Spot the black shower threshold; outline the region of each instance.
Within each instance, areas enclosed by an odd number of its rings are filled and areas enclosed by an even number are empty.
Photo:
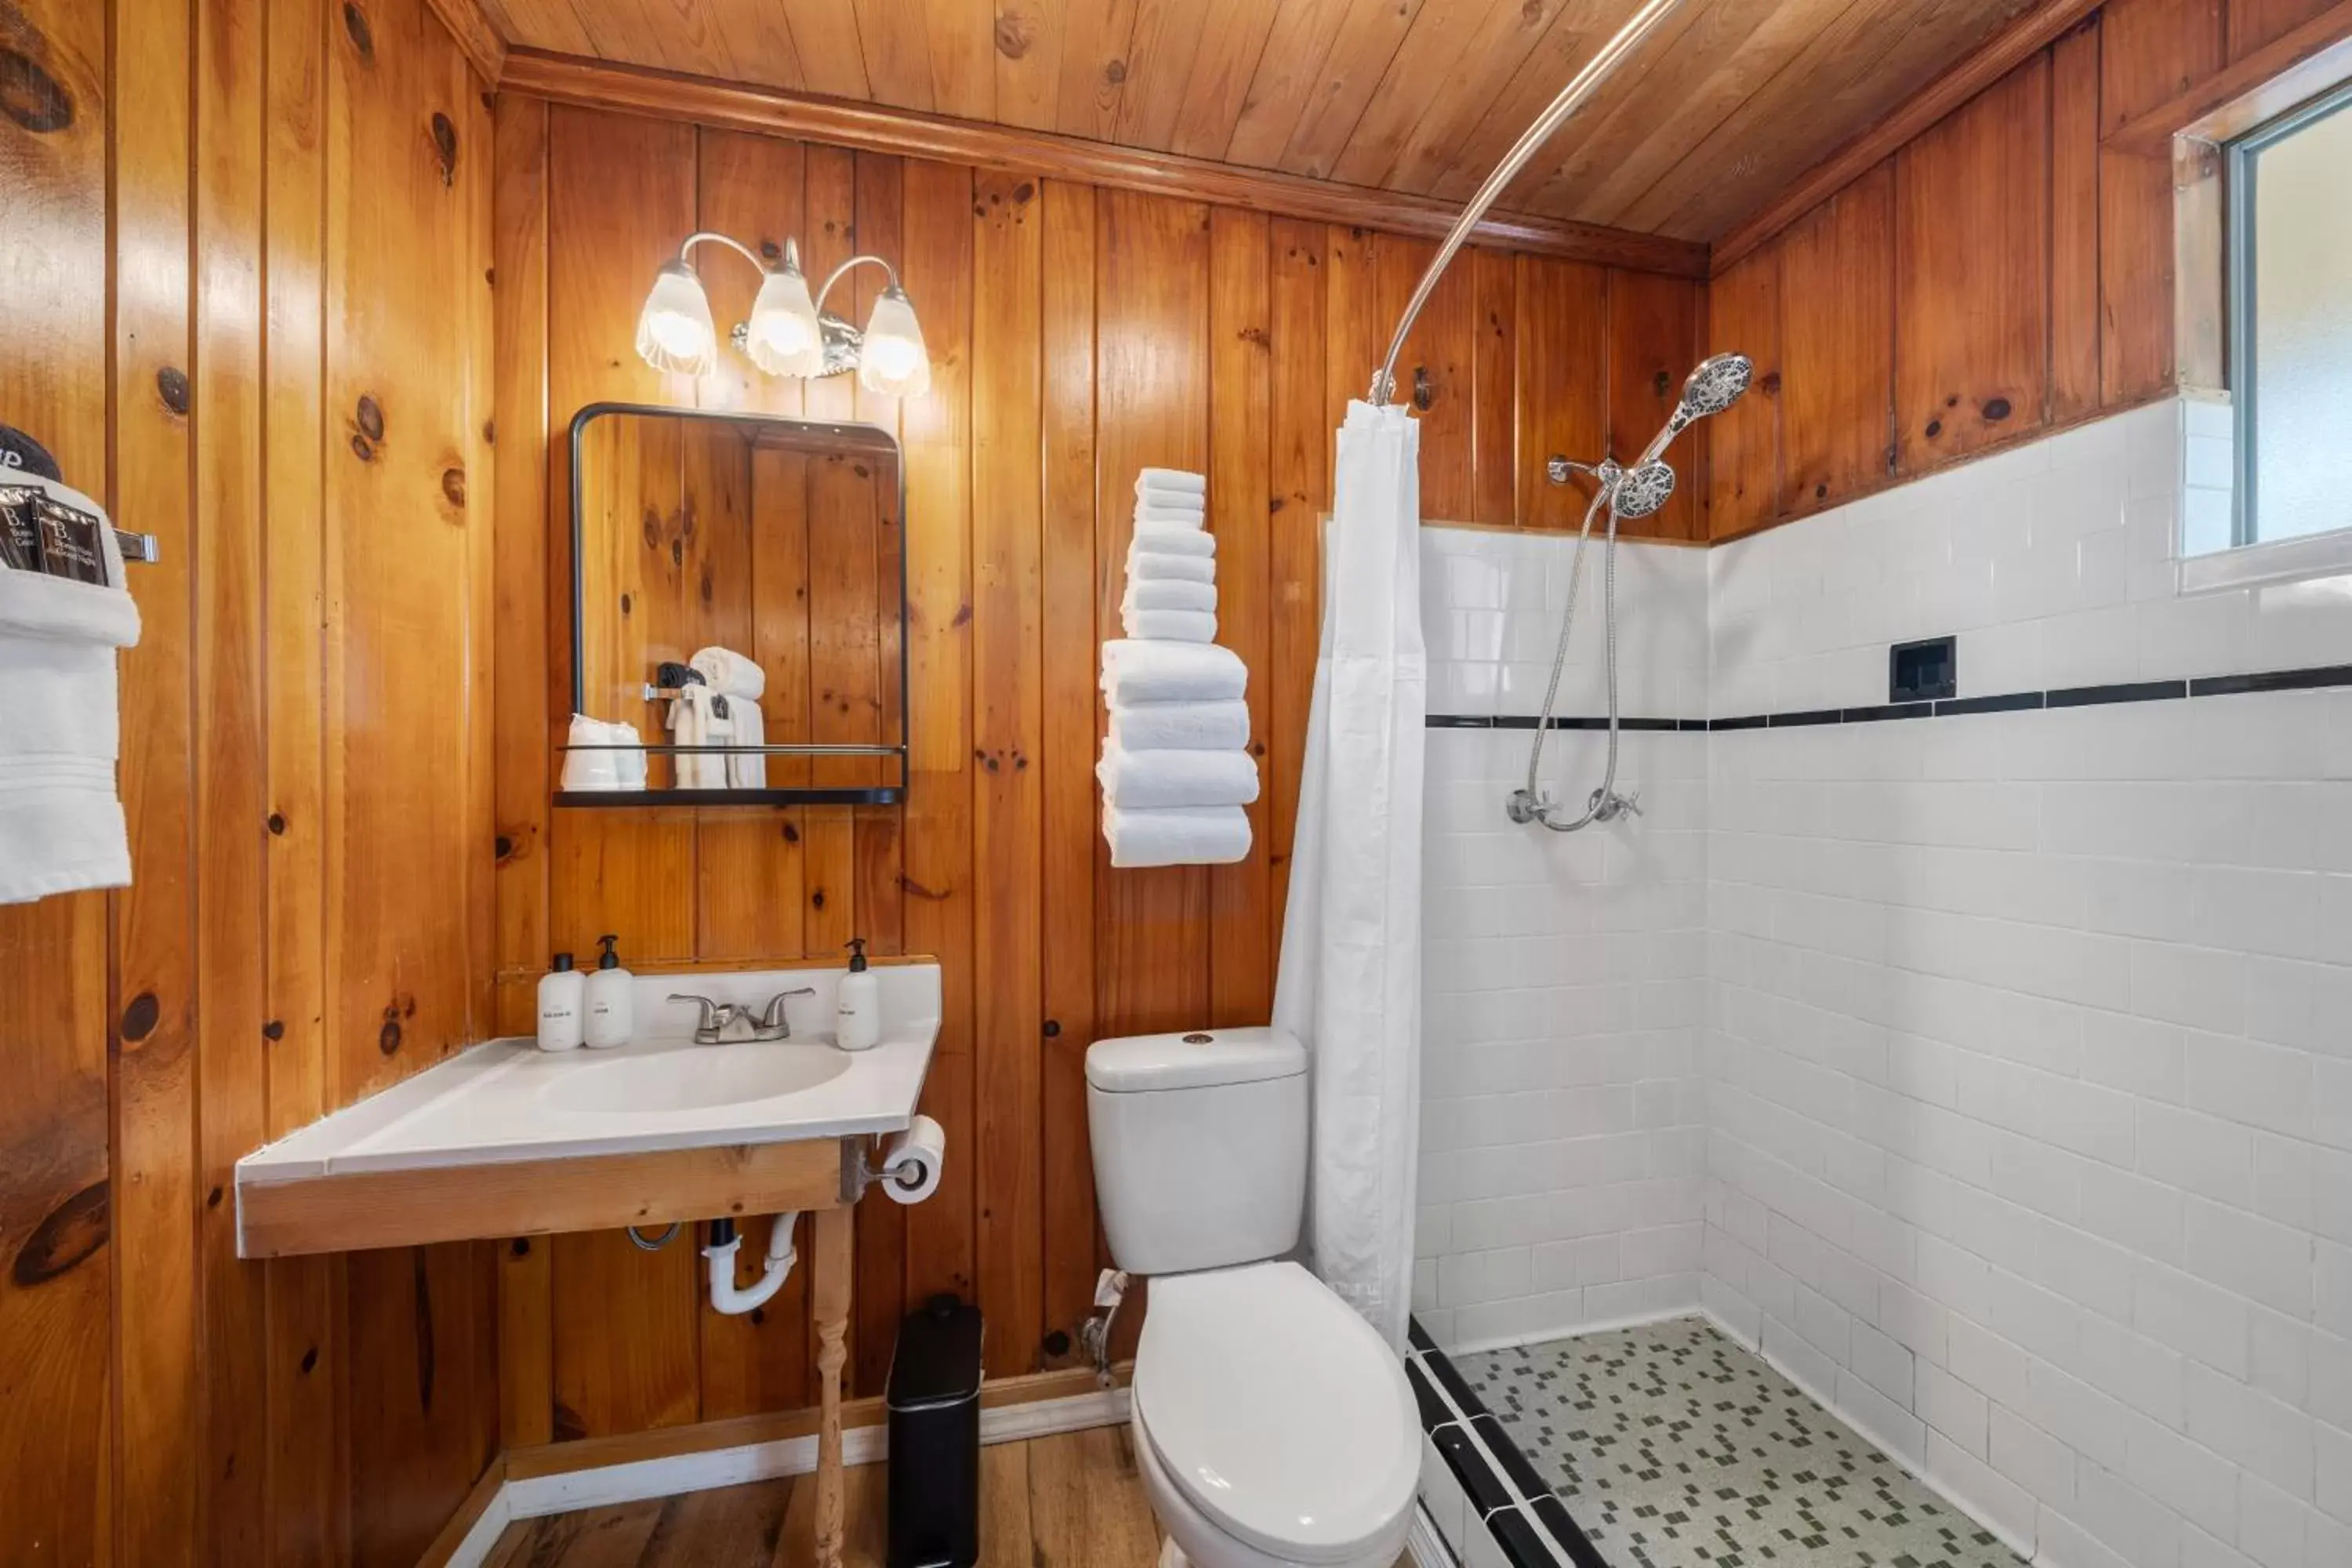
[[[1557,1568],[1563,1557],[1578,1568],[1610,1568],[1562,1501],[1541,1479],[1496,1417],[1414,1318],[1409,1321],[1409,1352],[1404,1365],[1416,1399],[1423,1431],[1447,1465],[1484,1529],[1514,1568]]]

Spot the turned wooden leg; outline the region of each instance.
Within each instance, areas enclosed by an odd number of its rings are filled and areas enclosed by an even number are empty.
[[[821,1415],[818,1452],[815,1552],[818,1568],[841,1568],[845,1539],[845,1480],[842,1410],[842,1373],[845,1360],[845,1334],[851,1301],[854,1260],[852,1207],[844,1205],[818,1212],[814,1216],[814,1312],[818,1337],[817,1367],[820,1374]]]

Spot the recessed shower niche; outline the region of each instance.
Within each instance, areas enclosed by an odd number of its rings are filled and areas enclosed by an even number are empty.
[[[560,805],[887,804],[900,799],[907,782],[903,467],[896,439],[877,427],[634,405],[593,405],[572,424],[572,714],[556,802]]]

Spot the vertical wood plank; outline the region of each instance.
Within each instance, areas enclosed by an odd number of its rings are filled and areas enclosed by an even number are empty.
[[[1781,313],[1784,385],[1781,399],[1781,512],[1794,514],[1835,505],[1881,485],[1890,471],[1892,443],[1894,268],[1891,166],[1882,163],[1787,233],[1782,241]]]
[[[8,1394],[0,1404],[0,1559],[95,1563],[112,1552],[109,1322],[126,1214],[141,1239],[173,1222],[191,1233],[184,1160],[170,1159],[156,1142],[127,1152],[167,1182],[156,1203],[118,1198],[124,1167],[109,1168],[108,895],[89,892],[0,908],[0,958],[19,979],[0,994],[0,1038],[9,1042],[9,1091],[0,1105],[0,1253],[16,1261],[0,1279],[0,1339],[9,1361]],[[0,325],[0,421],[23,428],[51,450],[69,483],[97,498],[108,492],[108,29],[103,9],[63,0],[31,0],[9,9],[5,40],[16,92],[55,86],[68,111],[63,116],[0,116],[1,289],[9,303]],[[141,1438],[142,1471],[163,1493],[122,1511],[168,1563],[185,1559],[167,1527],[188,1517],[187,1459],[166,1445],[192,1429],[189,1294],[193,1266],[184,1246],[161,1253],[163,1298],[134,1312],[136,1364],[153,1364],[163,1381],[123,1400],[127,1426]],[[184,98],[165,97],[156,124],[129,137],[135,185],[187,178]],[[184,344],[185,269],[162,249],[143,257],[168,290],[136,323]],[[138,1075],[166,1092],[148,1106],[160,1134],[169,1106],[183,1102],[171,1065],[187,1044],[179,1017],[155,1016],[157,1054]],[[178,209],[170,207],[115,237],[123,247],[163,238]],[[165,420],[147,418],[140,436],[158,458],[177,440]],[[123,952],[145,979],[170,953],[159,943]],[[184,471],[163,510],[167,527],[185,513]],[[124,756],[141,736],[133,695],[124,701]],[[159,998],[179,1016],[187,1006],[184,983]],[[124,384],[141,364],[117,336]],[[161,778],[154,792],[169,811],[174,791]],[[159,649],[142,666],[173,668]]]
[[[906,946],[939,957],[943,970],[943,1023],[923,1098],[923,1110],[940,1121],[950,1140],[972,1136],[975,934],[971,672],[973,190],[968,168],[910,161],[904,165],[903,249],[905,284],[921,314],[934,368],[929,392],[899,409],[908,479],[905,549],[910,586],[907,655],[911,677],[908,721],[914,770],[905,813]],[[895,1211],[904,1220],[906,1300],[950,1290],[971,1297],[979,1284],[975,1234],[977,1173],[969,1161],[922,1205]],[[861,1314],[859,1354],[861,1380],[880,1352]]]
[[[1268,963],[1278,962],[1281,918],[1286,905],[1307,727],[1320,629],[1321,523],[1330,506],[1333,432],[1326,408],[1328,287],[1325,277],[1328,238],[1324,226],[1277,218],[1270,224],[1269,619],[1268,748],[1265,782],[1268,795],[1270,901],[1274,912]]]
[[[48,324],[60,337],[25,355],[58,377],[52,405],[64,414],[79,404],[69,368],[92,351],[70,340],[78,309],[70,279],[84,279],[89,321],[103,323],[105,278],[115,278],[113,363],[114,510],[159,536],[162,559],[130,574],[142,622],[141,645],[121,655],[120,773],[136,871],[132,886],[113,896],[116,1064],[112,1262],[142,1285],[116,1301],[116,1376],[121,1391],[113,1492],[122,1560],[167,1564],[193,1562],[196,1541],[201,1359],[197,1309],[193,744],[186,668],[192,646],[193,447],[189,420],[164,399],[165,373],[184,376],[191,364],[192,15],[186,0],[125,0],[116,8],[114,89],[142,109],[116,128],[114,257],[105,263],[103,9],[50,5],[37,21],[50,51],[43,65],[90,107],[72,138],[41,138],[25,167],[47,172],[6,191],[53,189],[54,242],[10,247],[9,257],[57,257],[58,278],[10,276],[12,333]],[[55,1468],[54,1418],[47,1414],[4,1468],[47,1495],[9,1518],[38,1521],[62,1502],[70,1468]],[[101,471],[107,436],[93,410],[88,426],[29,425],[57,453],[68,478]],[[70,1022],[69,997],[26,996],[51,1028]],[[29,973],[66,973],[58,955],[18,952]],[[78,931],[64,905],[40,905],[59,940]],[[62,1097],[41,1119],[58,1130],[77,1126]],[[102,987],[106,957],[102,940],[83,951]],[[95,1105],[106,1105],[103,1059],[93,1063]],[[24,1334],[16,1314],[0,1308],[12,1343]],[[42,1304],[61,1311],[73,1307],[50,1286]],[[102,1320],[106,1299],[101,1291],[79,1302]],[[50,1047],[57,1068],[74,1061],[62,1039]],[[85,1123],[82,1134],[100,1150],[107,1141]],[[26,1412],[51,1405],[46,1397],[17,1402]],[[103,1155],[90,1161],[96,1181],[107,1174]],[[46,1096],[11,1097],[29,1108]],[[9,121],[0,134],[26,141]]]
[[[1097,202],[1092,187],[1049,180],[1043,186],[1041,428],[1044,474],[1042,872],[1045,894],[1042,973],[1045,1050],[1041,1065],[1044,1310],[1048,1331],[1074,1337],[1091,1308],[1096,1260],[1096,1213],[1082,1058],[1095,1033],[1097,786],[1095,777],[1098,668],[1095,368]]]
[[[1517,497],[1516,479],[1517,278],[1513,258],[1507,252],[1474,247],[1465,259],[1473,276],[1475,342],[1473,384],[1473,521],[1494,526],[1516,521]]]
[[[1132,523],[1134,478],[1144,465],[1205,471],[1207,458],[1208,208],[1199,205],[1107,189],[1099,193],[1097,386],[1097,561],[1100,579],[1099,624],[1115,626]],[[1107,1037],[1196,1026],[1209,1013],[1207,875],[1203,867],[1112,870],[1107,847],[1097,852],[1097,1029]]]
[[[2226,59],[2233,63],[2326,12],[2336,0],[2226,0]]]
[[[1900,470],[1911,474],[2042,427],[2049,355],[2050,218],[2049,56],[2038,54],[1897,153],[1894,158],[1896,454]]]
[[[2122,407],[2166,394],[2175,383],[2174,296],[2176,271],[2172,167],[2168,154],[2146,155],[2103,147],[2099,154],[2101,400],[2107,408]]]
[[[1612,268],[1608,280],[1608,455],[1625,464],[1634,460],[1666,423],[1677,405],[1698,338],[1699,290],[1689,281]],[[1705,426],[1686,434],[1667,455],[1680,479],[1666,506],[1652,517],[1620,529],[1625,536],[1691,540],[1697,535],[1697,500],[1705,468],[1696,455]]]
[[[1441,279],[1408,337],[1399,361],[1396,402],[1415,406],[1420,442],[1421,515],[1425,521],[1467,521],[1475,514],[1475,370],[1478,352],[1477,285],[1473,258],[1458,257]],[[1436,248],[1435,244],[1383,234],[1377,243],[1374,360],[1385,353],[1387,342]],[[1420,411],[1418,393],[1426,390],[1431,406]]]
[[[1272,903],[1270,806],[1266,786],[1272,662],[1270,529],[1270,238],[1268,219],[1259,215],[1221,208],[1212,212],[1210,242],[1208,524],[1217,536],[1220,640],[1237,653],[1250,670],[1251,753],[1260,771],[1260,798],[1249,807],[1253,847],[1246,859],[1210,870],[1210,1025],[1221,1026],[1263,1023],[1271,1015],[1276,910]],[[1462,374],[1471,334],[1465,329],[1440,339],[1448,345],[1444,396],[1464,416],[1451,421],[1460,438],[1451,444],[1466,459],[1468,378]],[[1466,489],[1467,460],[1457,474]]]
[[[2051,51],[2049,189],[2051,218],[2049,384],[2047,393],[2050,420],[2058,424],[2077,419],[2098,406],[2101,351],[2099,286],[2101,244],[2098,132],[2101,29],[2096,18],[2058,40]]]
[[[1755,368],[1749,394],[1712,422],[1706,531],[1709,539],[1722,539],[1771,520],[1777,511],[1780,489],[1780,247],[1768,244],[1710,282],[1708,353],[1737,352],[1748,355]]]
[[[972,188],[972,542],[973,903],[988,916],[974,921],[973,967],[988,983],[977,988],[972,1052],[976,1120],[979,1284],[986,1310],[986,1364],[992,1375],[1013,1375],[1034,1367],[1044,1330],[1041,1089],[1043,900],[1043,434],[1041,418],[1043,215],[1036,181],[1023,175],[981,173]]]
[[[2223,0],[2109,0],[2101,11],[2102,54],[2101,129],[2106,134],[2220,69],[2225,59]]]
[[[1580,525],[1590,492],[1577,485],[1552,485],[1546,477],[1545,464],[1554,454],[1586,463],[1599,460],[1607,438],[1607,273],[1598,267],[1523,255],[1517,258],[1517,518],[1523,527],[1573,530]]]

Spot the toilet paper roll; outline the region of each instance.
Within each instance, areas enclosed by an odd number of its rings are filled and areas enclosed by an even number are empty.
[[[917,1115],[908,1130],[892,1140],[880,1168],[884,1189],[892,1200],[902,1205],[918,1204],[929,1196],[939,1186],[943,1167],[945,1138],[940,1123],[927,1115]]]

